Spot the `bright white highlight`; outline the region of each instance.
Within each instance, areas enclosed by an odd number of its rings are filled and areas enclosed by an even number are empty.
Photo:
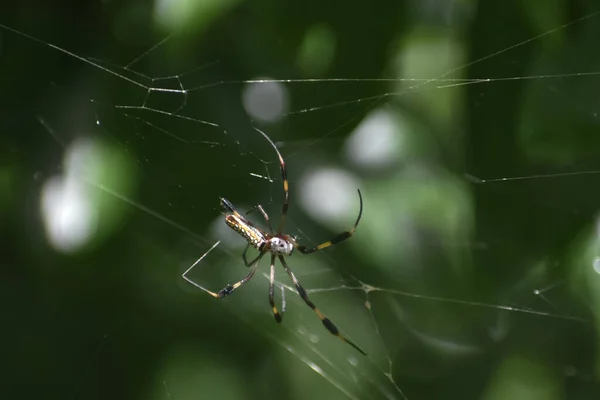
[[[357,212],[359,204],[357,192],[359,185],[351,175],[341,169],[327,168],[321,168],[303,177],[296,192],[300,198],[300,202],[305,211],[314,219],[332,222],[344,222],[348,225],[348,215],[352,214]]]
[[[57,250],[68,253],[75,252],[90,241],[96,231],[98,223],[98,211],[93,205],[92,188],[84,179],[86,175],[85,171],[90,171],[98,154],[98,150],[93,142],[86,140],[81,140],[73,143],[66,153],[64,164],[65,174],[52,177],[43,185],[41,197],[41,211],[47,237],[52,246]]]
[[[598,257],[594,259],[593,267],[595,272],[599,274],[600,274],[600,257]]]
[[[378,169],[391,167],[400,159],[405,146],[404,140],[403,130],[400,126],[401,119],[396,115],[385,109],[377,109],[368,115],[355,130],[347,142],[345,152],[348,159],[365,168],[374,168]]]
[[[275,122],[281,119],[288,109],[289,101],[289,95],[287,89],[282,83],[274,82],[268,82],[270,78],[259,78],[256,80],[266,80],[267,82],[261,82],[248,83],[244,88],[242,95],[242,102],[246,111],[252,119],[259,120],[263,122]]]

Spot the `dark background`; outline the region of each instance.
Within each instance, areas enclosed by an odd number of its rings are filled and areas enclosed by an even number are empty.
[[[160,14],[151,2],[25,2],[0,5],[0,207],[2,244],[0,342],[2,347],[0,381],[3,398],[139,398],[148,399],[227,398],[590,399],[599,398],[597,331],[600,278],[594,267],[599,252],[597,215],[600,183],[600,113],[599,1],[531,1],[195,2]],[[279,174],[273,151],[252,126],[267,130],[288,162],[292,201],[289,231],[314,245],[352,222],[358,205],[353,186],[348,192],[350,208],[338,224],[314,219],[299,199],[304,175],[323,166],[345,167],[359,184],[366,202],[364,219],[351,241],[313,256],[294,255],[289,262],[307,288],[332,289],[313,296],[316,303],[370,355],[364,358],[326,333],[312,313],[291,291],[286,296],[288,312],[281,327],[271,320],[264,277],[220,303],[185,283],[179,275],[216,241],[212,222],[219,218],[218,197],[225,196],[243,209],[261,201],[276,222],[281,199]],[[67,252],[50,241],[41,202],[52,178],[69,176],[64,157],[80,138],[92,139],[98,150],[80,163],[80,184],[98,218],[91,237]],[[378,109],[390,113],[402,143],[391,164],[370,168],[343,154],[347,138]],[[250,121],[241,102],[244,80],[262,78],[304,80],[285,84],[291,103],[288,114],[275,125]],[[244,242],[240,237],[231,245],[222,245],[205,260],[214,290],[246,273],[240,256]],[[450,88],[444,78],[491,80]],[[301,53],[315,27],[329,33],[316,37],[304,59]],[[187,95],[146,88],[188,89]],[[250,177],[249,172],[270,176],[273,181]],[[403,82],[399,78],[440,79]],[[278,280],[290,283],[279,268]],[[165,44],[146,52],[167,36]]]

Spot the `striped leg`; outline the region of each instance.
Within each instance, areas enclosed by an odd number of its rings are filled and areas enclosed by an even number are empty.
[[[181,276],[187,281],[196,287],[202,290],[212,296],[216,298],[222,298],[227,296],[247,282],[253,277],[257,269],[260,260],[265,253],[261,253],[255,260],[252,266],[250,271],[246,277],[234,284],[229,284],[222,289],[217,292],[213,292],[194,282],[185,275],[190,269]]]
[[[248,243],[242,255],[243,260],[246,267],[249,267],[253,265],[264,253],[259,253],[259,255],[249,262],[247,259],[246,255],[249,248],[250,248],[250,244]]]
[[[363,209],[363,205],[362,196],[360,190],[358,190],[360,205],[359,214],[357,219],[354,225],[349,231],[343,232],[337,235],[332,239],[326,242],[320,244],[313,248],[308,248],[305,246],[300,245],[296,247],[300,252],[304,254],[308,254],[328,247],[339,243],[350,238],[353,234],[361,218]]]
[[[282,314],[280,314],[275,304],[274,295],[274,289],[275,267],[275,255],[271,255],[270,275],[269,296],[269,302],[271,306],[276,322],[279,323],[282,321]]]
[[[257,210],[260,212],[265,220],[270,231],[270,233],[273,233],[273,229],[268,215],[262,206],[263,205],[258,204],[257,205],[248,211],[247,211],[246,215],[248,215],[254,211]]]
[[[343,341],[347,343],[364,355],[367,355],[364,351],[351,341],[342,335],[337,328],[330,319],[325,316],[315,305],[309,298],[304,288],[300,284],[298,280],[293,273],[285,261],[284,257],[280,255],[279,258],[285,270],[288,274],[292,280],[299,294],[304,301],[317,315],[322,322],[326,329],[332,334],[336,336]]]
[[[269,142],[277,154],[279,160],[284,192],[284,201],[283,201],[281,217],[277,232],[279,234],[281,234],[285,227],[285,223],[289,206],[289,185],[287,177],[287,173],[284,160],[281,154],[278,149],[274,143],[267,134],[257,128],[253,128],[257,131],[262,134],[265,139]]]

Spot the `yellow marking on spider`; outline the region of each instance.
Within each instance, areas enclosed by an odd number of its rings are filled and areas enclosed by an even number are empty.
[[[315,306],[314,310],[318,317],[322,320],[324,320],[326,318],[324,314],[317,308]]]
[[[276,306],[274,306],[273,305],[272,310],[274,314],[275,315],[280,317],[280,314]]]
[[[247,220],[239,214],[231,214],[227,215],[225,220],[227,225],[233,229],[245,238],[250,244],[256,248],[259,248],[261,244],[265,243],[265,232],[249,224]]]
[[[328,247],[332,245],[333,243],[330,241],[323,243],[317,246],[317,249],[320,250]]]

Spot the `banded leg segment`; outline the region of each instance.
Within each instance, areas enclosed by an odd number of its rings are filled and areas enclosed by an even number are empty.
[[[241,216],[230,201],[224,198],[219,198],[220,200],[221,207],[228,211],[229,212],[237,216],[241,217]]]
[[[301,285],[298,280],[285,261],[284,257],[280,255],[279,258],[285,270],[290,277],[300,296],[304,301],[317,315],[322,322],[326,329],[332,334],[336,336],[340,339],[353,347],[363,355],[367,355],[363,350],[350,340],[341,334],[338,329],[329,318],[326,317],[315,305],[309,298],[305,290]]]
[[[257,205],[248,211],[247,211],[246,215],[248,215],[254,211],[257,210],[260,212],[265,220],[270,231],[270,233],[273,233],[273,229],[268,215],[262,206],[263,205],[258,204]]]
[[[284,192],[284,199],[282,207],[282,212],[280,221],[277,232],[280,235],[284,229],[286,218],[289,206],[289,185],[287,177],[287,172],[284,160],[281,154],[276,146],[269,136],[258,128],[253,128],[257,131],[262,134],[265,139],[269,142],[276,152],[279,160]]]
[[[186,276],[190,269],[183,274],[182,277],[191,284],[207,293],[213,297],[218,298],[222,298],[227,296],[247,282],[253,277],[256,271],[260,261],[264,253],[262,253],[254,260],[254,264],[251,264],[251,268],[247,276],[234,284],[228,284],[222,289],[217,292],[214,292],[208,289],[207,289],[195,282],[194,282]]]
[[[243,260],[246,267],[250,267],[264,255],[264,253],[259,253],[257,257],[256,257],[251,261],[249,262],[246,255],[249,248],[250,248],[250,244],[248,243],[242,255]]]
[[[313,248],[307,248],[306,246],[300,245],[296,247],[300,252],[304,254],[308,254],[328,247],[339,243],[350,238],[355,231],[361,218],[363,210],[363,203],[362,196],[360,190],[358,190],[360,205],[359,214],[356,221],[350,230],[345,232],[340,233],[330,240],[320,244]]]
[[[276,322],[279,323],[282,321],[282,314],[280,314],[275,304],[274,295],[274,291],[275,269],[275,255],[271,255],[270,275],[269,288],[269,302],[271,306]]]

